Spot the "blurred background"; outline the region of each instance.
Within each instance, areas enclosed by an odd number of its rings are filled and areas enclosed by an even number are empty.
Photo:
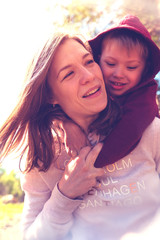
[[[20,92],[28,64],[38,47],[50,32],[63,29],[67,31],[76,31],[81,34],[87,39],[93,37],[98,33],[108,27],[128,13],[138,16],[149,31],[153,39],[160,48],[160,0],[91,0],[4,0],[0,0],[0,127],[8,116],[16,103]],[[13,155],[7,159],[6,164],[0,166],[0,239],[21,239],[19,228],[19,221],[23,206],[23,194],[20,188],[18,166],[18,162]],[[159,87],[157,93],[157,99],[160,103],[160,72],[156,77]]]

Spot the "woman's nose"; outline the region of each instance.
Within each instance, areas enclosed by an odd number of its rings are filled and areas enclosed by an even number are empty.
[[[88,82],[93,81],[95,77],[93,72],[90,70],[84,67],[81,69],[81,73],[80,82],[82,84],[86,84]]]

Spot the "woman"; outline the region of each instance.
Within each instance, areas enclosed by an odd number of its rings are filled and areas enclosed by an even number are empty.
[[[106,136],[112,128],[117,118],[118,112],[117,107],[114,102],[107,98],[105,87],[101,71],[98,65],[94,61],[89,48],[78,37],[71,37],[62,34],[58,34],[50,39],[33,61],[27,75],[27,82],[19,102],[11,115],[1,128],[0,133],[0,151],[3,158],[13,150],[19,150],[21,158],[26,158],[25,165],[25,169],[22,181],[22,187],[25,192],[23,227],[24,239],[67,239],[70,235],[70,229],[72,225],[75,211],[82,201],[84,195],[91,194],[92,188],[99,188],[99,177],[104,174],[104,170],[94,168],[94,162],[101,148],[101,144],[95,146],[90,153],[91,147]],[[70,158],[79,153],[79,157],[72,159]],[[88,155],[85,161],[83,157]],[[83,146],[88,146],[81,150]],[[66,133],[69,128],[69,134]]]

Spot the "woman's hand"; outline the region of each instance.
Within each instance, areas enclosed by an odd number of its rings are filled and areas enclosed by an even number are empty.
[[[59,190],[67,197],[73,199],[81,196],[89,191],[92,187],[96,187],[97,183],[96,178],[100,177],[100,176],[104,175],[104,170],[101,168],[96,168],[95,169],[94,164],[99,153],[101,151],[102,145],[103,144],[99,143],[92,149],[89,146],[82,148],[78,156],[70,161],[67,165],[63,175],[59,183]]]

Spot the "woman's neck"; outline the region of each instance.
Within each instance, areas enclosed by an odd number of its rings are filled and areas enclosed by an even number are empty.
[[[88,129],[90,125],[97,117],[97,114],[96,116],[88,117],[87,119],[87,117],[83,119],[74,119],[76,120],[73,119],[81,128],[85,133],[86,134],[88,134]]]

